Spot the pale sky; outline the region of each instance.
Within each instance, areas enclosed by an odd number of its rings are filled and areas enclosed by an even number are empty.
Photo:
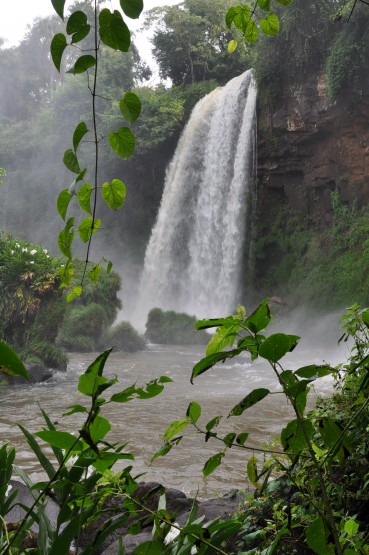
[[[0,37],[6,40],[5,47],[17,45],[22,39],[26,30],[27,24],[31,24],[36,17],[42,17],[55,14],[53,7],[50,0],[0,0]],[[150,46],[148,40],[141,36],[137,36],[135,41],[136,45],[139,49],[141,56],[148,61],[150,57]],[[161,5],[175,4],[180,2],[180,0],[144,0],[144,4],[145,10]],[[139,20],[125,19],[130,29],[133,31],[140,27],[143,22],[142,14]],[[119,9],[119,0],[106,0],[107,8],[110,4],[111,9]],[[71,0],[66,0],[65,10],[74,2]]]

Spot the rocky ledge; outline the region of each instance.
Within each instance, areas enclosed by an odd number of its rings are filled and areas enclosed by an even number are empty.
[[[174,522],[180,527],[184,526],[192,508],[195,504],[198,517],[205,517],[203,523],[216,519],[226,520],[232,517],[239,507],[245,497],[245,493],[237,490],[233,490],[223,496],[201,501],[186,496],[182,491],[171,488],[164,488],[161,484],[154,482],[141,482],[135,492],[135,499],[145,507],[140,513],[139,519],[141,526],[140,532],[134,535],[127,532],[138,518],[127,515],[127,519],[124,524],[107,537],[104,543],[96,553],[102,555],[116,555],[118,551],[118,540],[122,537],[126,555],[132,555],[137,545],[152,539],[152,532],[153,520],[150,512],[158,509],[160,495],[165,491],[166,501],[166,509],[172,517]],[[123,504],[125,500],[124,496],[115,496],[107,499],[104,506],[103,517],[89,525],[83,532],[80,539],[80,545],[84,547],[88,546],[98,530],[111,516],[124,513]],[[26,487],[21,482],[11,481],[11,489],[18,489],[17,505],[6,517],[6,522],[16,524],[24,515],[24,511],[21,507],[29,507],[35,500]],[[46,505],[46,512],[51,522],[55,525],[59,509],[55,502],[51,498]],[[31,540],[37,545],[38,528],[34,524]],[[231,552],[234,547],[231,542],[226,548]]]
[[[30,383],[33,384],[40,383],[44,382],[48,380],[53,376],[54,370],[50,368],[47,368],[39,364],[35,363],[24,363],[24,365],[27,370],[30,377],[30,382],[27,382],[24,377],[18,376],[10,376],[2,373],[2,379],[11,385],[25,385]]]

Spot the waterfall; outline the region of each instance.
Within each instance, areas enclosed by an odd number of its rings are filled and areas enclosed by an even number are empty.
[[[158,215],[147,247],[139,291],[138,316],[144,317],[153,306],[202,317],[223,316],[233,312],[236,303],[243,261],[247,255],[244,242],[249,211],[248,207],[255,183],[256,101],[256,89],[251,70],[233,79],[224,88],[217,88],[197,103],[179,141],[174,157],[167,170],[164,191]]]

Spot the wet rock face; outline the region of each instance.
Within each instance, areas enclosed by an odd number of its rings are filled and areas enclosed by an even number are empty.
[[[364,88],[349,92],[333,102],[328,99],[325,77],[312,75],[302,84],[294,84],[285,87],[283,97],[275,108],[262,107],[259,114],[258,161],[259,200],[262,211],[268,210],[274,203],[285,202],[292,210],[301,210],[323,227],[331,222],[331,190],[339,189],[342,202],[350,202],[357,199],[360,205],[369,202],[369,91]]]
[[[2,375],[2,377],[5,381],[11,385],[26,385],[44,382],[51,378],[53,375],[53,369],[46,368],[41,365],[34,363],[25,363],[25,366],[29,374],[30,382],[28,382],[24,377],[16,376]]]

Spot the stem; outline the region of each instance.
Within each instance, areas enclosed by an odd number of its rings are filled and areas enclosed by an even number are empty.
[[[13,543],[18,536],[27,520],[31,515],[33,511],[40,501],[48,492],[52,485],[58,478],[70,454],[73,450],[75,446],[82,438],[81,431],[77,437],[75,441],[71,446],[64,456],[62,461],[59,466],[54,475],[40,493],[21,521],[21,524],[12,539],[8,545],[2,553],[10,553],[10,548]],[[86,429],[90,423],[96,410],[95,404],[97,396],[93,396],[91,406],[86,421],[82,429],[82,431]]]
[[[352,423],[367,406],[369,403],[369,397],[355,414],[353,415],[344,429],[340,434],[333,445],[329,450],[325,456],[321,464],[321,467],[326,462],[328,458],[334,451],[344,435],[347,431],[351,425]]]
[[[10,547],[11,547],[21,531],[24,525],[33,512],[35,508],[43,497],[46,496],[48,491],[59,476],[62,469],[65,463],[68,458],[74,447],[80,439],[79,435],[66,453],[62,461],[54,475],[49,481],[43,490],[39,494],[32,505],[28,510],[24,517],[22,518],[20,527],[17,530],[15,534],[10,542],[6,548],[2,553],[10,553]]]
[[[7,523],[6,522],[2,516],[1,514],[0,516],[0,520],[2,524],[5,535],[6,541],[9,547],[7,548],[8,550],[9,555],[12,555],[12,552],[10,548],[8,531],[7,527]]]
[[[317,460],[308,435],[305,428],[304,421],[297,407],[294,399],[287,394],[285,387],[285,385],[281,379],[275,363],[270,363],[273,369],[278,378],[280,384],[291,403],[297,418],[299,424],[303,432],[310,456],[312,460],[319,480],[324,508],[326,513],[325,518],[333,537],[336,553],[336,555],[343,555],[343,554],[339,540],[339,535],[337,529],[331,505],[329,499],[323,475],[322,470]]]
[[[92,238],[96,217],[97,199],[98,177],[99,147],[99,143],[97,129],[97,124],[96,101],[97,95],[96,91],[97,87],[98,59],[98,52],[99,48],[98,39],[98,28],[97,5],[97,0],[94,0],[94,50],[96,62],[94,70],[94,76],[92,90],[91,92],[92,96],[93,131],[95,148],[94,183],[94,190],[91,232],[88,242],[85,262],[81,285],[83,285],[88,265]]]
[[[127,493],[125,493],[126,497],[127,497],[135,504],[156,518],[158,518],[161,522],[169,525],[181,532],[180,526],[161,516],[155,511],[147,507],[139,500],[131,496]],[[187,535],[215,550],[216,553],[222,555],[230,555],[219,547],[215,546],[209,541],[205,539],[200,537],[196,534],[192,533],[187,534]]]

